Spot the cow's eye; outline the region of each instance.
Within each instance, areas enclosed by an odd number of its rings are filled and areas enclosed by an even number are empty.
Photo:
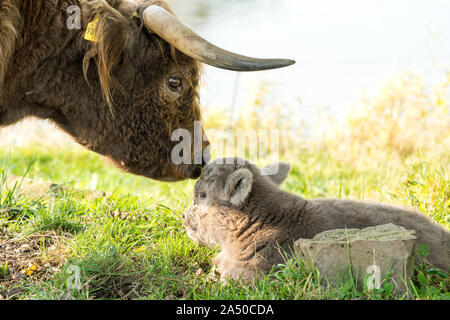
[[[168,86],[170,90],[175,91],[180,91],[181,89],[182,84],[182,80],[180,78],[174,77],[170,77],[167,81],[167,86]]]
[[[200,198],[202,199],[206,199],[207,195],[205,192],[201,192],[200,194]]]

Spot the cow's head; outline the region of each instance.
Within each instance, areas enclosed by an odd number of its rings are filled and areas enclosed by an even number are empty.
[[[90,85],[84,97],[79,97],[80,105],[76,111],[66,111],[72,114],[57,122],[81,143],[90,149],[106,156],[126,171],[163,181],[175,181],[187,178],[198,178],[208,155],[208,141],[198,135],[195,146],[194,125],[202,122],[199,101],[199,81],[202,62],[221,68],[238,71],[251,71],[277,68],[293,64],[291,60],[269,60],[250,58],[225,51],[207,42],[185,26],[172,14],[165,1],[159,0],[81,0],[85,28],[89,22],[95,21],[95,41],[82,41],[86,52],[83,59],[84,77]],[[173,131],[180,128],[190,133],[191,145],[188,157],[173,150],[181,141],[172,141]],[[186,158],[182,164],[173,160],[174,156]]]

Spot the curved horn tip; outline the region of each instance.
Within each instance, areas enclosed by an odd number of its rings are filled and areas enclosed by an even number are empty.
[[[285,60],[287,64],[292,65],[296,63],[296,61],[291,59],[283,59]]]
[[[275,69],[286,67],[295,64],[295,60],[283,59],[263,59],[248,57],[224,50],[210,43],[190,29],[171,13],[165,9],[157,5],[150,5],[144,9],[140,15],[144,24],[148,31],[156,34],[173,46],[188,56],[202,62],[219,68],[236,71],[259,71]]]
[[[296,64],[296,61],[295,60],[287,59],[283,59],[284,63],[285,64],[281,67],[286,67]]]
[[[218,67],[224,69],[235,71],[245,72],[258,71],[265,71],[269,70],[278,69],[290,66],[296,63],[296,61],[288,59],[266,59],[268,60],[260,59],[255,59],[254,61],[250,61],[246,60],[245,62],[238,63],[231,65],[225,65],[221,64],[209,63],[210,65]]]

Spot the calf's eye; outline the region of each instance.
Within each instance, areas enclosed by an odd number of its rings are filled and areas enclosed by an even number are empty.
[[[205,192],[201,192],[200,194],[200,198],[202,199],[206,199],[207,195]]]
[[[167,81],[167,86],[168,86],[170,90],[175,91],[180,91],[181,89],[182,82],[180,78],[174,77],[170,77]]]

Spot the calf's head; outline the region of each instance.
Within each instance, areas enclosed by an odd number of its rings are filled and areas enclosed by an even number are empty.
[[[256,207],[253,202],[259,202],[261,198],[268,198],[268,193],[272,192],[277,189],[286,179],[290,170],[290,165],[282,162],[276,163],[260,169],[254,165],[239,158],[224,158],[215,160],[204,168],[199,180],[195,183],[193,201],[183,214],[183,224],[190,238],[202,245],[220,245],[225,239],[229,230],[234,228],[233,224],[239,223],[239,217],[255,214],[251,209]]]

